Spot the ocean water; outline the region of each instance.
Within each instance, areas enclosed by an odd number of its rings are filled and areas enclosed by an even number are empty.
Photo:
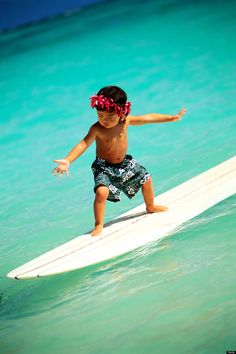
[[[83,233],[93,226],[93,177],[90,169],[95,153],[93,145],[71,167],[70,178],[56,179],[50,172],[54,168],[53,159],[63,158],[72,147],[82,139],[96,119],[96,114],[89,106],[89,97],[105,85],[114,84],[122,87],[128,94],[133,114],[156,112],[176,114],[183,105],[189,111],[181,122],[131,127],[129,133],[129,152],[147,167],[153,177],[156,195],[163,192],[235,155],[236,128],[235,107],[236,69],[235,23],[236,1],[155,1],[121,0],[98,4],[80,11],[0,34],[0,89],[1,167],[0,318],[0,354],[72,353],[95,354],[168,353],[219,354],[236,349],[236,278],[235,254],[236,198],[232,196],[191,221],[175,234],[159,242],[98,265],[74,272],[53,277],[18,282],[5,277],[9,271],[46,251]],[[106,219],[107,221],[143,202],[140,192],[131,202],[124,196],[119,204],[107,204]]]

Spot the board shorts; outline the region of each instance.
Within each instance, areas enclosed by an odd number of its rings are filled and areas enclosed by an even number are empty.
[[[97,188],[102,185],[108,187],[109,193],[107,200],[114,202],[120,201],[120,193],[121,191],[125,193],[127,197],[131,199],[137,193],[144,183],[148,181],[151,176],[144,167],[139,164],[131,155],[126,155],[124,159],[121,163],[114,164],[97,157],[93,163],[91,167],[94,174],[94,180],[95,184],[94,189],[95,194]]]

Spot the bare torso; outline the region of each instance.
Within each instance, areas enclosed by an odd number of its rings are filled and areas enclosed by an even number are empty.
[[[128,146],[127,135],[128,122],[126,121],[123,123],[118,123],[115,127],[111,128],[106,128],[99,124],[99,122],[95,124],[96,134],[96,155],[100,158],[112,163],[117,163],[122,162],[126,154]]]

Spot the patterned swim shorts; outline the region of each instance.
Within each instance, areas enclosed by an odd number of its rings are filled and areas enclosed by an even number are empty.
[[[106,161],[97,157],[93,163],[91,167],[94,174],[94,180],[95,184],[94,188],[94,192],[96,192],[97,187],[101,185],[107,186],[109,189],[109,193],[108,200],[111,201],[116,202],[120,201],[120,192],[122,191],[130,198],[134,197],[143,184],[148,181],[151,176],[144,167],[139,164],[131,155],[126,155],[124,159],[121,163],[114,164]]]

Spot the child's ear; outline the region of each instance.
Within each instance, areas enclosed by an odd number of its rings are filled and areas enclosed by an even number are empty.
[[[120,118],[120,123],[124,123],[126,119],[126,115],[122,115]]]

